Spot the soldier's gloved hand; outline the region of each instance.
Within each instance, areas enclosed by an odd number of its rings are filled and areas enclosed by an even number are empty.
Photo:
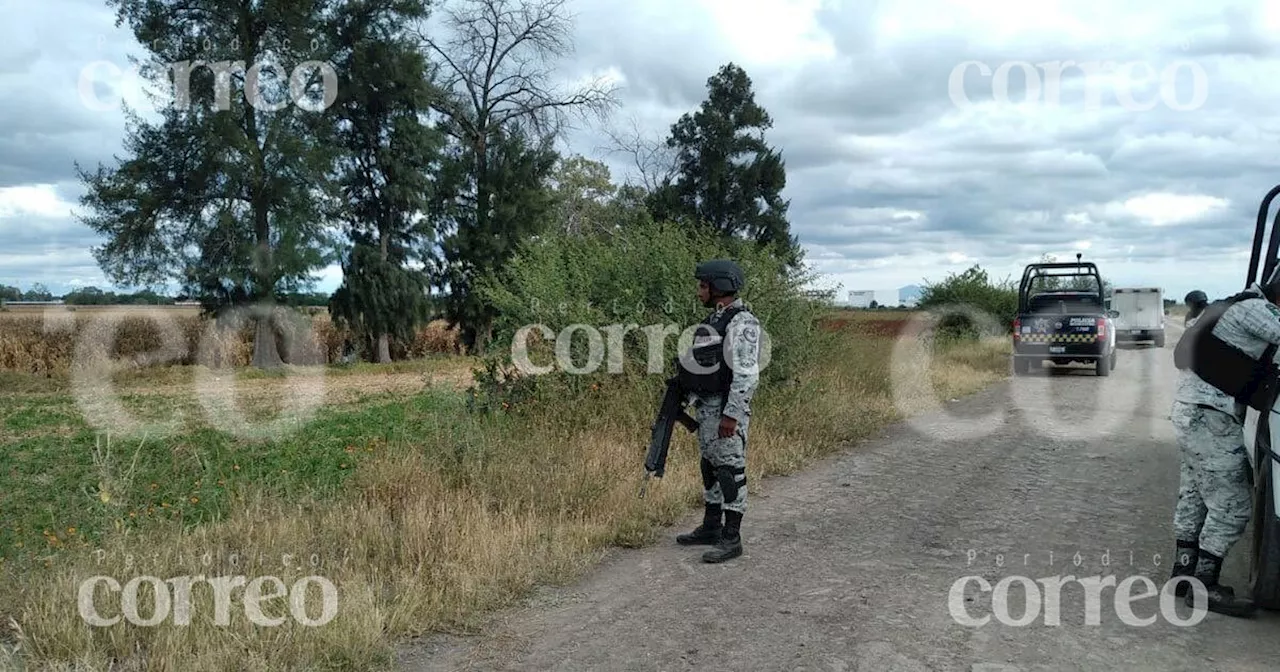
[[[720,438],[729,438],[733,436],[736,430],[737,420],[734,418],[727,416],[722,416],[720,421],[718,434]]]

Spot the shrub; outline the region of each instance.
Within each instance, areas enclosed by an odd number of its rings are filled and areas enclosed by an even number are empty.
[[[525,246],[494,280],[479,283],[479,289],[500,312],[494,331],[494,361],[475,371],[482,388],[497,395],[577,397],[585,391],[613,385],[640,384],[639,375],[661,381],[657,371],[648,370],[650,345],[646,327],[667,330],[657,347],[665,374],[674,371],[672,360],[678,355],[676,339],[689,327],[705,318],[709,310],[696,302],[695,264],[713,258],[732,258],[744,268],[748,283],[741,296],[768,332],[769,358],[761,374],[762,384],[794,376],[800,364],[815,352],[816,318],[827,306],[806,296],[802,287],[810,279],[805,269],[793,270],[752,243],[739,243],[670,223],[638,222],[618,232],[583,236],[558,232],[543,236]],[[604,355],[593,374],[576,375],[556,369],[531,381],[512,370],[512,347],[520,330],[529,327],[528,361],[541,367],[554,362],[558,345],[576,367],[590,368],[588,334],[576,332],[560,337],[571,325],[589,325],[601,335]],[[521,400],[503,398],[479,404],[487,408]],[[625,331],[618,353],[609,334]],[[490,380],[499,373],[503,380]]]
[[[937,328],[937,337],[945,339],[974,339],[982,335],[980,325],[975,323],[973,318],[957,308],[966,308],[995,322],[1003,333],[1008,333],[1017,312],[1018,294],[1016,284],[1009,280],[992,283],[986,271],[976,265],[959,274],[951,274],[944,280],[938,283],[926,283],[919,300],[918,309],[942,312]]]

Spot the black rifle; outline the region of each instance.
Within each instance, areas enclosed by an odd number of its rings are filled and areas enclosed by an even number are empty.
[[[639,496],[644,497],[648,482],[651,477],[661,478],[664,476],[669,447],[675,423],[679,422],[691,433],[697,431],[698,423],[684,411],[686,394],[675,377],[668,379],[666,390],[660,404],[658,415],[651,429],[651,437],[645,461],[646,472]]]

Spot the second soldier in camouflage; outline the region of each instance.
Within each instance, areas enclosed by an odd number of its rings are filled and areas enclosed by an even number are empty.
[[[1173,521],[1177,549],[1171,577],[1195,576],[1208,590],[1207,609],[1236,617],[1253,615],[1252,601],[1235,595],[1233,589],[1218,582],[1225,555],[1242,536],[1252,514],[1252,471],[1244,444],[1243,423],[1245,407],[1229,395],[1211,385],[1191,370],[1182,370],[1179,377],[1170,414],[1181,456],[1179,495]],[[1211,331],[1213,336],[1257,359],[1270,344],[1280,343],[1280,309],[1275,305],[1277,285],[1262,287],[1256,284],[1247,289],[1243,299],[1228,307]],[[1182,582],[1176,591],[1192,604],[1194,595],[1186,590],[1187,584]],[[1199,311],[1186,322],[1188,327],[1195,325],[1200,315]]]

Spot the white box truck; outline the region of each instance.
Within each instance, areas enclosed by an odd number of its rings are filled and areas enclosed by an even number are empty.
[[[1119,314],[1114,319],[1117,341],[1133,342],[1142,341],[1153,341],[1156,347],[1163,348],[1165,343],[1165,314],[1163,293],[1160,288],[1148,287],[1114,288],[1110,302],[1110,309]]]

